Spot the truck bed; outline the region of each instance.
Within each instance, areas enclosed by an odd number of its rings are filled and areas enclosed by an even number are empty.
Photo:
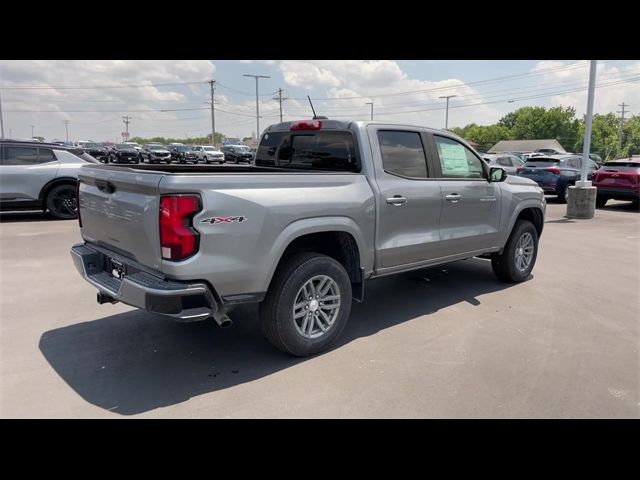
[[[261,173],[284,173],[307,174],[356,174],[351,172],[336,172],[324,170],[308,170],[280,167],[266,167],[250,165],[215,165],[199,164],[195,165],[179,164],[146,164],[126,165],[92,164],[91,167],[105,170],[134,171],[150,171],[165,174],[197,174],[210,173],[214,174]]]

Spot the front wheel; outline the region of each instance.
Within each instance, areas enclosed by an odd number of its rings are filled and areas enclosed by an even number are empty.
[[[502,253],[492,255],[492,267],[495,274],[499,279],[505,282],[521,282],[527,279],[533,269],[537,257],[538,247],[538,235],[537,231],[532,223],[526,220],[517,220],[515,225]]]
[[[65,184],[54,187],[48,194],[46,198],[46,207],[54,218],[64,220],[77,218],[77,202],[76,185]]]
[[[276,348],[291,355],[303,357],[317,354],[326,350],[335,342],[342,332],[349,318],[352,298],[350,278],[342,265],[331,257],[316,253],[300,253],[288,257],[278,268],[264,301],[260,306],[260,317],[262,330],[265,336]]]

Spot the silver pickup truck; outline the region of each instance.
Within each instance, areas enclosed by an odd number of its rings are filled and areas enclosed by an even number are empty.
[[[373,122],[354,122],[316,119],[276,124],[263,131],[253,166],[138,165],[131,167],[91,165],[81,168],[79,194],[80,227],[84,243],[73,246],[71,254],[79,273],[99,290],[98,303],[121,302],[182,321],[214,319],[221,327],[232,324],[228,315],[236,304],[258,302],[262,328],[267,339],[282,351],[302,357],[326,350],[338,338],[349,318],[352,300],[364,301],[366,280],[477,256],[490,257],[494,273],[503,281],[519,282],[528,278],[535,264],[546,207],[543,191],[531,180],[509,176],[501,168],[490,168],[464,141],[449,132],[416,126]]]

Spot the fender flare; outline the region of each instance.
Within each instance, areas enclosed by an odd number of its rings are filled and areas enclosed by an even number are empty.
[[[268,258],[277,259],[277,261],[271,263],[265,279],[267,289],[270,284],[276,269],[279,264],[286,249],[293,241],[302,236],[315,233],[330,232],[342,232],[350,234],[354,238],[358,250],[361,268],[366,254],[366,249],[363,243],[363,234],[356,222],[347,217],[333,216],[325,217],[313,217],[297,220],[287,225],[274,241],[273,245],[268,254]]]

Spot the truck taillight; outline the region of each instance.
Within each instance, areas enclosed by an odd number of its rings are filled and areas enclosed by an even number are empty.
[[[314,130],[320,130],[322,126],[322,120],[302,120],[300,121],[296,121],[292,122],[290,127],[290,131]]]
[[[199,240],[199,233],[193,228],[192,221],[193,216],[201,210],[200,196],[194,195],[163,195],[160,201],[160,238],[162,259],[176,261],[184,260],[197,252]]]
[[[517,174],[521,173],[524,169],[523,167],[518,167],[516,170],[516,174]]]
[[[545,168],[544,171],[552,173],[558,175],[560,174],[560,169],[556,167],[551,167],[549,168]]]
[[[80,211],[80,187],[81,181],[78,179],[76,186],[76,207],[78,216],[79,226],[81,229],[82,227],[82,223]]]

